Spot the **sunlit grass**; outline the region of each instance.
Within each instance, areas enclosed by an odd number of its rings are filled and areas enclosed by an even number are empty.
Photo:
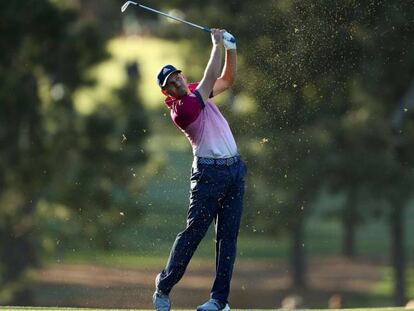
[[[75,252],[67,252],[59,256],[59,260],[68,263],[93,263],[133,268],[152,267],[162,267],[165,263],[176,235],[184,229],[187,209],[188,189],[177,185],[187,179],[189,172],[183,169],[175,171],[173,169],[181,166],[191,159],[173,157],[172,164],[168,169],[142,198],[146,205],[147,213],[140,223],[135,226],[128,227],[113,236],[114,245],[118,245],[116,249],[106,252],[93,249],[89,250],[82,249]],[[259,229],[242,222],[241,231],[238,242],[238,260],[287,260],[290,253],[289,236],[273,236],[268,233],[261,233]],[[340,226],[334,221],[323,221],[317,218],[311,218],[307,227],[306,252],[307,256],[340,256],[342,233]],[[372,257],[385,260],[388,253],[384,248],[383,241],[386,233],[376,233],[384,227],[378,223],[376,227],[372,226],[361,229],[361,241],[357,241],[357,255]],[[211,262],[214,257],[214,231],[212,226],[207,235],[201,242],[193,259],[199,263]],[[391,291],[391,270],[386,270],[384,274],[383,281],[375,293],[389,295]],[[414,272],[411,272],[411,282],[410,297],[414,297]],[[164,192],[160,194],[160,189],[168,189],[172,192]],[[57,262],[57,258],[49,258],[50,263]],[[375,240],[375,236],[381,238]],[[408,253],[411,253],[411,246]]]
[[[156,75],[162,66],[169,63],[174,65],[179,68],[184,68],[184,56],[188,54],[188,50],[190,46],[190,42],[185,40],[177,41],[169,41],[161,39],[146,37],[129,37],[111,40],[108,46],[108,50],[118,62],[124,63],[132,61],[136,61],[139,67],[141,78],[139,86],[139,90],[146,105],[150,108],[156,107],[162,105],[163,97],[156,82]]]
[[[188,54],[189,42],[185,40],[177,41],[169,41],[162,39],[147,37],[136,37],[122,37],[113,39],[108,42],[107,49],[111,57],[90,70],[86,76],[97,80],[96,85],[82,88],[75,93],[74,97],[77,109],[84,113],[89,113],[100,103],[110,104],[116,100],[113,96],[113,91],[120,88],[126,83],[127,75],[125,66],[129,63],[136,62],[138,66],[140,77],[138,88],[140,98],[142,98],[144,106],[148,108],[156,108],[163,104],[163,97],[156,82],[156,75],[160,67],[168,63],[170,63],[180,68],[184,68],[184,56]]]
[[[82,254],[70,256],[72,255],[68,254],[65,258],[65,263],[76,264],[96,264],[113,267],[130,268],[159,268],[165,266],[166,259],[165,257],[155,256],[142,256],[137,254],[125,253],[119,252],[111,254],[100,252],[82,252]],[[195,258],[194,263],[203,263],[206,261],[202,259],[196,260]]]
[[[382,275],[381,282],[377,285],[373,291],[373,293],[383,295],[391,295],[393,291],[394,278],[393,274],[393,270],[391,267],[387,267],[382,269],[381,274]],[[414,297],[414,267],[411,267],[406,270],[406,276],[407,296],[410,297]]]

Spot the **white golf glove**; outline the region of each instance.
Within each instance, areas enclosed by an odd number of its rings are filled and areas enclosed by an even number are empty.
[[[225,48],[228,49],[236,49],[236,40],[234,36],[228,32],[227,31],[223,33],[223,43]]]

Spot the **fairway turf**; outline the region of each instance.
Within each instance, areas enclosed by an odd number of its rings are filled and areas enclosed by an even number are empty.
[[[53,310],[60,311],[83,311],[81,310],[90,311],[146,311],[150,309],[105,309],[83,308],[60,308],[28,307],[9,307],[5,306],[5,307],[0,306],[0,310],[9,311],[31,311],[29,310],[38,311],[49,311]],[[354,309],[308,309],[314,311],[322,310],[337,311],[342,310],[363,311],[391,311],[414,310],[414,309],[410,308],[356,308]],[[284,310],[282,309],[231,309],[234,311],[248,310],[251,311],[269,311]],[[181,311],[192,311],[195,309],[174,309]],[[301,309],[301,311],[306,311],[306,309]]]

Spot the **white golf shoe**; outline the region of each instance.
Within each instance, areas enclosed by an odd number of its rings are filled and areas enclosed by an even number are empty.
[[[211,299],[204,303],[204,304],[197,307],[197,311],[230,311],[230,309],[229,304],[225,303],[223,303],[215,299]]]

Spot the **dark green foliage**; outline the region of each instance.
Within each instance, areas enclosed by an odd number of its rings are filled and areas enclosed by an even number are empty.
[[[106,56],[104,47],[106,39],[94,24],[83,19],[76,10],[60,9],[47,1],[12,1],[0,3],[1,49],[0,71],[2,78],[0,86],[0,143],[2,147],[0,161],[0,303],[30,304],[30,294],[24,281],[26,269],[40,265],[46,253],[73,247],[111,248],[111,233],[128,222],[136,221],[143,215],[140,206],[136,204],[136,197],[145,182],[138,175],[140,165],[148,159],[141,151],[144,137],[148,133],[146,117],[136,92],[137,77],[129,79],[130,83],[118,93],[119,103],[101,103],[90,115],[82,115],[76,110],[73,100],[73,92],[78,88],[95,82],[85,78],[86,70],[103,60]]]

